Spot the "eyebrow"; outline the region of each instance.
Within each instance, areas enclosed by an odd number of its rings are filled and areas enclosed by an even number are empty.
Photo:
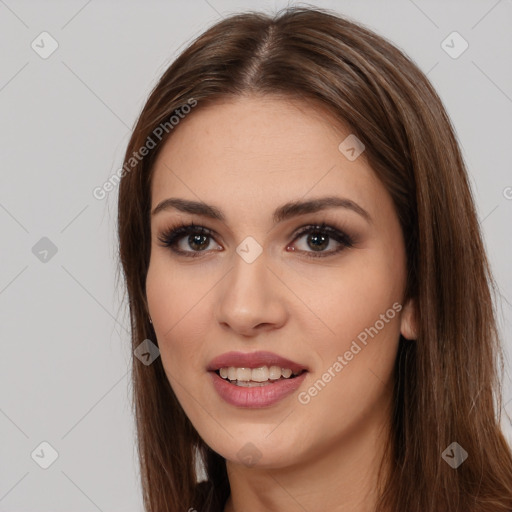
[[[313,213],[330,208],[343,208],[354,211],[364,218],[369,224],[374,223],[368,212],[355,202],[347,198],[343,198],[335,196],[328,196],[305,201],[293,201],[286,203],[275,210],[272,217],[275,224],[303,214]],[[226,220],[225,215],[216,207],[202,202],[176,198],[169,198],[160,202],[153,210],[152,217],[163,211],[174,209],[182,212],[204,216],[213,219],[222,221]]]

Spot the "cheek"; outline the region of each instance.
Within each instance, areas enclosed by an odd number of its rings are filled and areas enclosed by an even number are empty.
[[[174,266],[165,263],[162,258],[155,257],[151,260],[146,279],[146,292],[149,310],[150,310],[154,328],[159,344],[162,360],[165,361],[169,346],[169,340],[173,338],[177,329],[180,327],[180,320],[186,319],[187,292],[188,288],[180,281],[180,277]]]
[[[400,258],[395,255],[384,256],[382,252],[368,257],[356,259],[341,272],[336,280],[331,274],[329,282],[325,281],[325,293],[329,300],[322,303],[318,298],[317,304],[323,320],[331,329],[327,336],[312,335],[308,343],[318,356],[310,379],[306,382],[302,394],[298,397],[304,422],[311,422],[314,428],[333,436],[356,429],[385,405],[392,387],[392,375],[397,352],[400,329],[401,294],[405,275]],[[318,425],[318,418],[322,418],[322,425]]]
[[[169,375],[183,379],[186,375],[185,369],[189,372],[199,367],[204,346],[201,342],[205,337],[209,321],[211,330],[211,325],[206,308],[208,301],[208,291],[215,285],[215,280],[202,273],[181,269],[164,257],[156,257],[151,260],[146,279],[146,291],[148,304],[157,338],[163,365]]]
[[[146,281],[146,292],[148,305],[154,325],[155,330],[170,329],[173,321],[177,321],[180,311],[180,303],[177,299],[178,292],[182,287],[180,284],[178,274],[171,265],[165,265],[161,258],[152,256],[148,270]]]
[[[400,304],[405,283],[405,257],[399,250],[393,251],[386,250],[382,247],[369,251],[361,250],[339,267],[328,272],[323,269],[322,273],[315,269],[315,286],[308,286],[300,292],[302,296],[307,297],[307,304],[317,317],[310,315],[305,316],[302,321],[309,324],[309,332],[313,335],[313,323],[322,324],[329,328],[323,328],[324,335],[314,337],[317,351],[320,355],[327,355],[332,359],[333,353],[346,349],[357,336],[377,323],[378,330],[392,337],[399,332],[399,312],[392,308],[394,303]]]
[[[148,304],[154,324],[160,331],[171,335],[171,330],[178,326],[180,322],[188,322],[188,317],[202,300],[207,291],[213,284],[213,278],[210,283],[206,273],[194,272],[186,268],[182,268],[165,255],[155,254],[151,259],[146,279],[146,291]]]
[[[356,259],[339,274],[339,279],[331,279],[326,293],[329,298],[324,309],[324,321],[334,333],[327,336],[317,336],[309,343],[319,357],[314,367],[314,373],[305,386],[305,392],[298,398],[307,421],[315,421],[315,417],[322,417],[326,423],[322,428],[336,432],[352,429],[384,404],[392,387],[392,375],[397,352],[400,329],[401,294],[404,274],[400,258],[392,258],[396,255],[368,252],[367,256]],[[325,410],[331,411],[326,419]]]

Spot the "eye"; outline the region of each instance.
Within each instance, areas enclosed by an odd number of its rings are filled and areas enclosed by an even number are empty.
[[[340,230],[322,223],[321,225],[312,225],[304,227],[294,235],[293,243],[306,236],[306,247],[312,248],[312,251],[301,249],[297,251],[304,253],[309,257],[326,257],[338,253],[344,249],[354,246],[354,241],[352,237]],[[213,239],[213,232],[207,228],[192,223],[188,224],[181,224],[162,233],[158,238],[162,245],[171,249],[174,253],[188,257],[198,257],[210,247],[211,240]],[[328,251],[324,250],[331,245],[332,240],[336,241],[337,247]],[[182,246],[187,246],[193,250],[187,250]],[[297,250],[292,246],[287,246],[292,247],[292,251]]]
[[[209,247],[212,236],[212,232],[207,228],[190,223],[191,224],[182,224],[174,228],[168,230],[161,234],[158,238],[164,247],[168,247],[175,253],[184,255],[188,257],[194,257],[201,256],[201,252],[203,252]],[[190,247],[197,250],[189,251],[179,247],[181,241],[186,237],[185,242]]]
[[[338,253],[344,249],[349,248],[354,246],[354,241],[352,237],[340,230],[322,223],[321,225],[313,225],[305,227],[295,235],[294,242],[299,239],[307,235],[306,242],[306,247],[313,248],[313,251],[305,251],[301,250],[301,252],[305,252],[308,257],[326,257]],[[327,251],[323,250],[331,244],[332,239],[338,244],[338,248]]]

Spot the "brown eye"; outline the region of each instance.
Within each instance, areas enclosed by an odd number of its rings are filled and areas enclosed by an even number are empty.
[[[322,224],[323,225],[309,226],[297,233],[293,242],[307,235],[305,244],[307,249],[300,252],[305,252],[308,256],[315,257],[325,257],[339,252],[348,247],[353,247],[354,243],[353,239],[345,233],[333,227]],[[325,249],[331,245],[331,240],[334,240],[338,244],[338,248],[326,251]],[[307,250],[309,247],[311,251]]]
[[[344,249],[349,247],[353,247],[354,241],[350,236],[340,230],[324,224],[307,226],[294,236],[294,242],[299,239],[307,236],[306,241],[306,247],[297,251],[312,257],[326,257],[338,253]],[[190,223],[192,224],[180,225],[165,232],[159,236],[159,240],[162,244],[162,246],[167,247],[177,254],[189,257],[197,257],[208,251],[208,248],[213,237],[213,232],[207,228]],[[325,249],[332,245],[333,239],[339,247],[329,250]],[[184,240],[184,245],[192,250],[178,246]]]
[[[200,256],[202,252],[206,252],[212,238],[212,232],[202,226],[198,226],[192,223],[188,225],[181,225],[175,228],[172,228],[159,236],[159,240],[162,244],[162,246],[170,248],[173,252],[187,256],[193,257]],[[184,238],[185,240],[185,245],[193,250],[187,250],[179,247],[179,245]]]

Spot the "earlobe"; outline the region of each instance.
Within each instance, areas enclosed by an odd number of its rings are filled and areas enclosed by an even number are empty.
[[[412,340],[417,339],[418,327],[418,316],[416,300],[412,298],[407,301],[402,311],[401,318],[401,327],[400,331],[402,336],[407,339]]]

